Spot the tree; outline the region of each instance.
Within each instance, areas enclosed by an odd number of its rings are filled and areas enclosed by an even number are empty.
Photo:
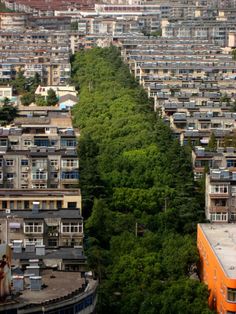
[[[232,59],[235,60],[236,60],[236,49],[232,49],[231,53],[232,55]]]
[[[44,97],[40,95],[36,95],[35,98],[35,103],[39,106],[46,106],[47,104],[47,103]]]
[[[209,140],[208,145],[207,147],[209,151],[216,151],[217,147],[217,142],[214,132],[212,132]]]
[[[70,26],[70,29],[73,30],[78,31],[78,22],[76,21],[74,22],[72,22]]]
[[[54,90],[53,89],[49,89],[47,93],[46,100],[48,106],[53,106],[57,104],[58,103],[58,99]]]
[[[4,106],[5,105],[8,105],[10,103],[10,99],[7,97],[5,97],[3,101]]]
[[[3,124],[7,124],[13,121],[16,116],[17,118],[18,113],[18,109],[15,107],[11,105],[6,105],[6,104],[1,107],[0,110],[0,123]]]
[[[21,70],[19,70],[16,75],[16,77],[14,81],[13,82],[13,86],[18,95],[24,93],[26,89],[26,78],[24,76],[24,72]]]
[[[86,244],[88,260],[100,282],[98,313],[112,313],[116,314],[145,313],[209,313],[207,305],[207,290],[197,281],[193,283],[189,278],[192,269],[198,260],[194,232],[197,224],[203,217],[201,197],[194,184],[191,160],[191,150],[181,146],[175,139],[171,130],[153,111],[153,107],[145,92],[137,83],[122,60],[118,49],[113,47],[103,49],[96,48],[78,53],[72,59],[73,82],[80,90],[80,103],[72,109],[74,125],[80,129],[79,147],[80,169],[80,185],[83,195],[83,204],[89,217],[86,224]],[[172,303],[168,312],[168,300],[164,300],[173,292]],[[142,226],[142,233],[135,232],[135,226]],[[184,292],[183,297],[180,293],[181,288]]]
[[[35,100],[34,94],[30,93],[32,92],[28,92],[24,94],[23,94],[20,99],[21,100],[21,104],[25,106],[27,106],[34,102]]]

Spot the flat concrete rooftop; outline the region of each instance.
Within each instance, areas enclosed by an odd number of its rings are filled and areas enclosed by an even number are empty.
[[[202,230],[209,242],[213,250],[224,270],[228,277],[236,279],[236,224],[213,223],[215,224],[199,224]]]

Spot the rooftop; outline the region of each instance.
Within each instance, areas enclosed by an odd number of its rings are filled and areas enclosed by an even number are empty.
[[[36,304],[40,304],[43,302],[52,300],[61,297],[65,297],[72,293],[78,289],[82,288],[82,286],[85,282],[84,278],[81,278],[81,274],[78,272],[69,272],[49,271],[45,271],[42,274],[43,284],[45,284],[46,288],[36,292],[29,289],[23,291],[20,301],[25,303]],[[73,281],[73,285],[71,284]]]
[[[236,279],[236,263],[235,265],[236,257],[236,224],[213,223],[215,224],[200,224],[200,227],[210,244],[222,267],[224,271],[228,277]]]

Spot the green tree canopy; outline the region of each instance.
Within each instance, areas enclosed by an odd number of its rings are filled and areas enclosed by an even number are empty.
[[[80,91],[80,102],[73,109],[73,124],[80,129],[79,147],[80,169],[80,185],[83,196],[83,213],[89,217],[86,223],[87,237],[86,245],[89,262],[100,282],[98,313],[122,313],[126,314],[141,313],[210,313],[207,306],[208,292],[204,285],[189,278],[198,260],[195,240],[193,233],[196,228],[196,223],[204,217],[204,212],[200,205],[198,192],[195,188],[193,177],[190,150],[180,146],[179,142],[175,139],[170,129],[153,111],[153,103],[131,75],[128,68],[121,60],[119,50],[113,47],[103,49],[96,48],[78,53],[74,56],[72,65],[73,81]]]

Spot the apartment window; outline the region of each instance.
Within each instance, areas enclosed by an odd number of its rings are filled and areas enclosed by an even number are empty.
[[[21,189],[27,189],[28,187],[28,185],[24,184],[22,184],[21,187]]]
[[[24,233],[43,233],[43,223],[35,222],[26,222],[28,223],[24,223]]]
[[[43,146],[44,147],[48,147],[49,145],[49,140],[47,139],[35,139],[34,141],[34,145],[41,147]]]
[[[47,174],[46,172],[36,171],[37,172],[33,172],[32,175],[32,180],[47,180]]]
[[[53,166],[57,166],[58,164],[58,160],[50,160],[50,165]]]
[[[24,207],[25,209],[29,209],[29,201],[24,201]]]
[[[56,172],[51,172],[51,176],[50,174],[51,179],[57,179],[58,177],[58,173]]]
[[[77,223],[63,223],[62,226],[61,232],[64,233],[83,233],[83,223],[81,222]]]
[[[30,146],[31,144],[31,140],[24,140],[24,146]]]
[[[47,185],[45,184],[40,184],[42,183],[38,184],[33,184],[32,187],[34,189],[46,189],[47,187]]]
[[[29,243],[34,243],[36,245],[43,245],[43,239],[37,238],[29,238],[24,240],[24,244],[25,246]]]
[[[68,202],[68,208],[76,208],[77,207],[77,203],[75,202]]]
[[[0,180],[4,179],[3,178],[3,174],[4,173],[0,172]]]
[[[38,169],[43,169],[47,167],[47,159],[34,159],[36,160],[32,160],[32,166],[35,167],[40,168]]]
[[[54,209],[55,208],[54,205],[54,201],[50,201],[49,203],[49,207],[50,209]]]
[[[22,201],[17,201],[17,209],[22,209]]]
[[[65,160],[62,160],[62,167],[78,167],[78,160],[76,159],[69,159]]]
[[[21,160],[21,165],[24,166],[28,166],[28,160],[24,159]]]
[[[22,172],[21,174],[21,178],[24,178],[22,179],[27,178],[28,178],[28,172]]]
[[[0,139],[0,146],[7,146],[7,140],[5,139]]]
[[[236,167],[236,160],[227,160],[227,167]]]
[[[58,242],[57,239],[48,239],[48,246],[51,247],[57,247],[58,246]]]
[[[210,215],[210,219],[211,221],[220,222],[227,222],[228,220],[228,214],[226,213],[211,213]]]
[[[67,172],[62,172],[62,179],[79,179],[79,172],[77,171],[70,171],[72,172],[65,171]]]
[[[228,192],[228,186],[226,185],[215,185],[211,186],[211,193],[218,194],[227,194]]]
[[[62,208],[62,201],[57,201],[57,207],[58,209]]]
[[[7,207],[7,201],[2,201],[2,209],[6,209]]]
[[[64,147],[76,147],[76,140],[74,139],[62,139],[61,142],[61,146]]]
[[[227,291],[227,300],[231,302],[236,302],[236,289],[232,288],[228,288]]]
[[[14,177],[14,173],[7,173],[6,175],[7,179],[13,179]]]
[[[14,166],[14,160],[10,159],[7,159],[6,162],[6,166]]]
[[[3,159],[0,159],[0,167],[4,166],[3,165]]]

